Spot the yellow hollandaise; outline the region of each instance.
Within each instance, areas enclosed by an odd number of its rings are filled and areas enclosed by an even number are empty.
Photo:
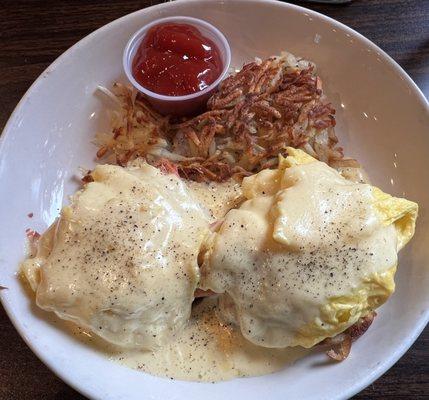
[[[71,204],[63,209],[59,218],[40,239],[36,256],[25,261],[21,269],[35,292],[37,305],[45,310],[54,312],[61,318],[72,321],[110,342],[123,347],[154,348],[166,342],[187,323],[199,277],[197,258],[201,244],[208,232],[210,215],[195,199],[181,179],[174,175],[166,175],[146,163],[125,168],[109,165],[98,165],[91,174],[93,182],[87,184],[71,198]]]
[[[238,325],[244,337],[253,343],[264,347],[312,346],[343,331],[385,302],[394,291],[394,276],[397,265],[397,252],[413,237],[418,207],[416,203],[391,196],[368,184],[351,182],[326,164],[318,161],[300,150],[288,148],[288,157],[280,158],[279,167],[274,170],[264,170],[243,180],[242,191],[246,200],[237,208],[228,212],[219,230],[211,236],[207,244],[200,286],[222,294],[220,301],[220,314],[223,320]]]

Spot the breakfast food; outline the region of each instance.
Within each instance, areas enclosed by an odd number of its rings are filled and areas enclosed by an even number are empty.
[[[209,216],[187,189],[184,183],[174,175],[165,175],[150,165],[142,163],[126,168],[104,165],[96,167],[90,176],[94,179],[72,197],[71,205],[63,209],[60,217],[39,240],[37,254],[23,263],[22,269],[36,294],[36,301],[39,307],[54,312],[60,317],[77,323],[86,329],[119,346],[152,348],[164,343],[187,323],[199,277],[197,258],[200,246],[208,230]]]
[[[62,211],[59,219],[39,238],[34,235],[38,251],[21,265],[23,273],[36,294],[36,302],[41,308],[80,325],[93,340],[98,337],[109,343],[109,351],[121,363],[155,374],[172,378],[212,381],[269,373],[280,369],[311,348],[328,349],[328,356],[339,361],[347,357],[352,341],[362,335],[373,321],[376,309],[393,294],[398,251],[413,237],[418,204],[390,196],[368,183],[368,179],[356,159],[345,158],[334,131],[336,112],[323,94],[321,80],[312,63],[284,52],[264,60],[255,60],[224,80],[208,102],[206,111],[193,117],[181,118],[158,114],[142,95],[117,82],[112,90],[99,88],[112,101],[112,129],[96,135],[97,160],[105,162],[83,177],[84,186]],[[175,46],[169,35],[155,30],[143,43],[144,57],[168,50],[162,45]]]
[[[220,312],[224,322],[237,324],[246,339],[260,346],[283,348],[293,346],[312,347],[327,338],[339,334],[385,302],[394,290],[394,276],[397,265],[397,252],[413,237],[417,208],[415,203],[387,195],[371,185],[350,182],[326,164],[318,161],[300,150],[288,148],[289,157],[281,159],[277,169],[265,170],[243,180],[242,189],[246,200],[239,207],[228,212],[219,230],[208,243],[208,251],[202,269],[201,288],[224,294],[220,298]]]
[[[231,177],[242,178],[266,168],[276,168],[279,153],[284,155],[287,146],[301,148],[314,157],[335,166],[350,167],[360,166],[355,160],[344,158],[333,128],[335,124],[334,110],[323,95],[321,79],[316,75],[314,64],[287,53],[282,55],[255,61],[244,66],[242,70],[224,80],[220,85],[219,91],[212,96],[208,103],[208,111],[193,118],[181,121],[162,116],[154,111],[142,97],[123,85],[115,84],[113,92],[101,88],[116,104],[112,111],[112,128],[110,132],[98,133],[96,139],[99,149],[97,155],[102,161],[124,165],[135,158],[144,157],[150,164],[157,165],[165,160],[176,168],[182,178],[200,181],[224,181]]]

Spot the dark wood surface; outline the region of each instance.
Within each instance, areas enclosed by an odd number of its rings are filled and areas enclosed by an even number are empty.
[[[94,30],[123,15],[154,4],[159,1],[116,1],[110,0],[86,1],[82,0],[62,1],[0,0],[0,131],[5,124],[10,114],[28,87],[49,64],[69,47]],[[429,0],[356,0],[346,6],[320,5],[308,2],[295,2],[330,16],[352,27],[373,41],[394,58],[410,75],[429,98]],[[0,400],[47,399],[75,400],[84,398],[60,380],[36,358],[19,336],[0,305]],[[392,369],[364,391],[354,399],[429,399],[429,331],[427,327],[417,341]]]

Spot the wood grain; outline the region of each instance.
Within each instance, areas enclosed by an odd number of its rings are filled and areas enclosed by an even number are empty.
[[[71,0],[67,1],[1,0],[0,5],[0,130],[4,126],[11,112],[30,85],[54,59],[79,40],[94,30],[115,19],[133,11],[158,3],[158,1],[101,0],[97,1]],[[356,0],[346,5],[323,5],[295,1],[290,3],[303,5],[332,17],[352,27],[377,44],[397,61],[410,75],[428,97],[429,93],[429,0]],[[45,399],[78,400],[84,398],[60,380],[41,363],[18,335],[0,306],[0,399],[15,400]],[[394,367],[372,385],[359,394],[354,399],[427,399],[429,391],[429,330],[427,327],[418,340]]]

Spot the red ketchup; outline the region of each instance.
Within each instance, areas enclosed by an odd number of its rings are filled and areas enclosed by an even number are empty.
[[[220,76],[223,67],[219,50],[216,45],[196,28],[187,24],[166,23],[152,27],[145,36],[134,57],[132,65],[133,76],[142,86],[155,93],[170,96],[179,96],[191,94],[203,90],[211,84]]]

